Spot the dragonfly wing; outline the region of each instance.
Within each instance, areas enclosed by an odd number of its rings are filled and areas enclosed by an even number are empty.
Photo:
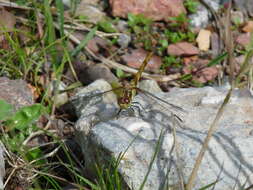
[[[172,108],[182,112],[187,113],[187,111],[180,107],[176,105],[170,103],[158,97],[147,91],[136,87],[136,89],[137,91],[142,93],[144,95],[150,97],[159,101],[170,107],[172,107]]]
[[[106,91],[100,92],[96,92],[88,95],[83,98],[87,99],[85,98],[89,99],[94,97],[101,96],[105,94],[110,92],[114,92],[118,90],[121,90],[123,88],[121,87],[117,87],[119,88],[111,89]]]

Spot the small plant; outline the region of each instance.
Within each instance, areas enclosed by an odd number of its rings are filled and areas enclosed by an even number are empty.
[[[170,25],[171,27],[175,27],[181,29],[187,29],[188,23],[189,23],[189,19],[188,19],[186,14],[183,13],[179,14],[179,15],[175,17],[171,17],[167,20],[171,21]]]
[[[152,40],[153,38],[151,29],[152,21],[153,20],[149,19],[142,15],[135,15],[130,13],[129,15],[128,13],[128,25],[130,28],[131,32],[132,32],[136,35],[136,39],[135,42],[138,43],[142,43],[145,49],[147,50],[151,50],[152,48]]]
[[[195,40],[196,34],[194,34],[194,33],[190,31],[186,32],[174,32],[167,29],[166,29],[164,33],[167,38],[169,42],[174,43],[181,42],[179,41],[184,41],[193,42]]]
[[[198,4],[200,3],[195,0],[185,0],[183,4],[184,4],[185,8],[191,13],[196,13],[198,5],[200,5]]]
[[[149,32],[152,22],[152,20],[147,18],[143,15],[142,14],[136,15],[135,15],[131,13],[129,13],[128,16],[128,24],[130,28],[131,28],[134,33],[139,33],[141,31]]]
[[[115,27],[112,22],[113,21],[107,20],[102,21],[98,22],[98,28],[103,31],[107,33],[113,33],[117,32],[117,31]]]
[[[14,113],[11,105],[8,104],[2,100],[0,102],[0,114],[1,118],[0,119],[3,123],[5,127],[5,131],[8,131],[3,136],[1,140],[6,143],[5,144],[9,145],[8,149],[13,152],[17,152],[22,154],[22,146],[23,142],[30,134],[38,129],[34,123],[41,116],[44,111],[45,113],[44,107],[40,104],[35,104],[30,106],[26,106],[20,109],[16,112]]]
[[[167,69],[170,67],[177,68],[181,68],[182,66],[182,64],[180,58],[178,58],[174,56],[165,56],[163,59],[163,63],[161,67],[162,70]]]
[[[124,72],[124,71],[119,68],[117,68],[116,71],[116,76],[119,78],[125,78],[131,76],[131,74],[128,74]]]

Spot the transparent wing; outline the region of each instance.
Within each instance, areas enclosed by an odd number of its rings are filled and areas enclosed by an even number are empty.
[[[142,89],[136,87],[136,90],[142,94],[152,99],[158,100],[157,101],[160,105],[161,103],[166,105],[178,111],[186,113],[188,112],[182,108],[178,106],[168,102],[156,96],[149,92]]]

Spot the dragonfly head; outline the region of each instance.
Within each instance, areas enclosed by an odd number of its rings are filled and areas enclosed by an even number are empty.
[[[122,97],[118,99],[118,103],[121,109],[126,109],[130,106],[131,102],[130,98],[128,97]]]

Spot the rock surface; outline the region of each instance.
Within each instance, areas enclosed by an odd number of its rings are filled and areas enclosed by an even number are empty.
[[[2,99],[13,105],[15,110],[16,110],[24,106],[27,106],[32,104],[33,102],[33,96],[31,91],[28,87],[27,83],[25,81],[21,80],[11,80],[5,77],[0,77],[0,99]]]
[[[193,27],[201,28],[205,28],[208,25],[209,21],[209,20],[212,16],[210,12],[204,5],[200,4],[199,4],[197,12],[193,14],[189,15],[190,23]],[[216,11],[219,9],[220,4],[220,0],[202,0],[204,1],[213,9]]]
[[[189,56],[198,54],[199,52],[198,48],[194,46],[190,43],[186,42],[180,42],[173,44],[169,45],[167,49],[167,53],[170,55],[177,56]]]
[[[96,24],[97,23],[105,18],[105,13],[99,9],[98,2],[99,1],[82,0],[78,6],[77,5],[77,9],[75,13],[77,16],[81,16],[85,17],[88,21]]]
[[[82,70],[82,72],[79,72],[79,79],[82,83],[87,84],[93,82],[98,79],[103,79],[110,83],[118,80],[117,78],[111,71],[108,67],[103,64],[97,64],[89,66],[87,68]]]
[[[1,143],[1,140],[0,143],[0,189],[4,189],[3,180],[3,179],[5,175],[5,171],[4,156],[3,158],[4,151],[3,147]]]
[[[247,47],[250,43],[251,37],[250,33],[244,33],[240,34],[236,39],[235,42],[240,45],[244,47]]]
[[[234,3],[236,8],[243,12],[246,15],[248,15],[252,17],[253,15],[253,0],[243,0],[245,1],[237,0],[233,0]]]
[[[170,17],[174,17],[179,15],[182,13],[186,13],[186,11],[183,5],[183,1],[181,0],[165,0],[167,1],[161,0],[144,0],[146,1],[140,0],[127,0],[129,1],[121,0],[109,0],[112,11],[113,16],[117,16],[126,18],[128,13],[138,14],[142,14],[147,17],[152,19],[153,20],[166,20]]]
[[[223,88],[204,87],[206,88],[172,89],[171,93],[160,93],[159,96],[164,100],[182,107],[187,110],[187,114],[179,110],[166,107],[167,105],[143,98],[143,96],[136,96],[134,101],[141,105],[141,111],[137,117],[121,114],[115,118],[118,109],[117,105],[111,103],[117,100],[112,93],[108,102],[108,98],[97,97],[90,101],[87,97],[88,92],[97,89],[106,90],[110,89],[109,85],[101,80],[92,84],[78,93],[74,100],[79,117],[75,126],[78,141],[81,145],[84,156],[87,169],[91,172],[95,168],[91,167],[98,158],[100,163],[109,158],[116,158],[127,149],[119,165],[119,171],[122,175],[126,183],[133,189],[139,188],[146,174],[155,151],[160,134],[162,133],[161,144],[158,153],[148,177],[144,189],[149,190],[162,189],[166,181],[173,187],[178,187],[179,181],[179,176],[182,175],[186,183],[194,164],[197,155],[211,123],[228,90],[229,89]],[[234,187],[238,188],[244,185],[248,186],[253,183],[253,149],[251,145],[253,142],[252,130],[253,124],[253,100],[251,95],[247,90],[243,91],[235,90],[227,107],[219,123],[219,127],[209,145],[209,148],[200,167],[194,189],[202,187],[213,182],[219,178],[219,180],[214,189],[219,189],[228,190]],[[177,114],[184,122],[180,125],[172,114]],[[176,149],[174,145],[175,139],[173,134],[174,128],[176,131]],[[174,152],[178,151],[178,156]],[[95,86],[99,83],[101,86]]]
[[[147,91],[154,94],[161,93],[162,91],[161,89],[155,80],[142,80],[141,82],[140,80],[138,87],[143,90]]]

